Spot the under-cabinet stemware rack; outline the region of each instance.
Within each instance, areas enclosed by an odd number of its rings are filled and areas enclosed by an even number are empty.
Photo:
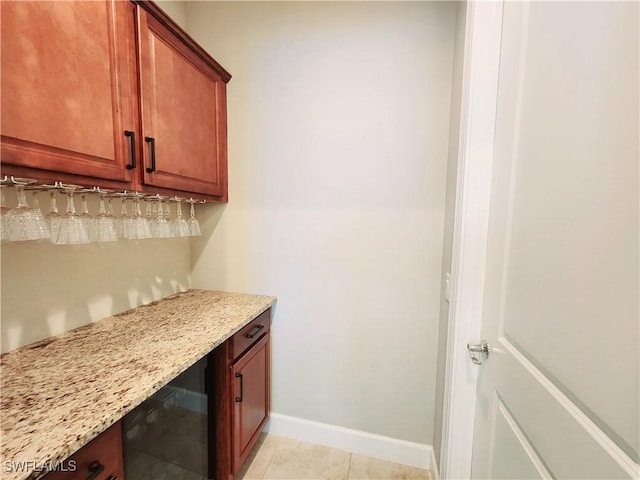
[[[195,205],[208,203],[204,200],[174,196],[170,197],[157,194],[152,195],[130,190],[118,191],[104,189],[96,186],[88,187],[60,182],[44,183],[31,179],[4,175],[0,180],[2,198],[0,205],[2,242],[37,241],[48,241],[54,244],[79,244],[108,242],[120,240],[188,237],[201,235],[200,225],[195,215]],[[17,207],[7,208],[5,204],[5,190],[8,186],[16,190]],[[87,195],[99,196],[98,212],[93,215],[89,213]],[[49,195],[49,208],[46,214],[42,211],[40,204],[42,192]],[[66,199],[66,207],[63,214],[58,209],[58,198]],[[188,204],[191,210],[183,217],[182,204]],[[76,197],[80,197],[80,214],[76,209]],[[114,213],[114,199],[119,209],[119,216]],[[27,191],[31,194],[31,206],[27,199]]]

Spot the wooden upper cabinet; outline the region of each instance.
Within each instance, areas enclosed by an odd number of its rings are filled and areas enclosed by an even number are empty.
[[[130,154],[130,144],[123,131],[135,129],[135,92],[131,92],[134,64],[133,7],[129,2],[114,1],[76,2],[38,1],[0,2],[1,28],[1,157],[4,173],[15,174],[11,166],[35,168],[32,176],[55,179],[57,173],[78,175],[109,180],[127,187],[134,176],[126,167]]]
[[[204,194],[214,196],[223,201],[227,199],[226,85],[231,76],[170,21],[158,13],[153,4],[143,2],[138,5],[138,59],[140,79],[140,93],[142,110],[141,127],[144,160],[143,177],[144,185]]]
[[[3,174],[33,177],[49,181],[57,180],[92,185],[222,201],[227,201],[226,84],[232,77],[153,2],[120,0],[92,1],[52,1],[0,1],[1,29],[1,157]]]

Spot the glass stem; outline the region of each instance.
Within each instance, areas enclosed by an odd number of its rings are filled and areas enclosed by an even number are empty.
[[[73,195],[73,191],[69,191],[68,193],[67,191],[67,214],[72,216],[76,214]]]
[[[55,191],[50,191],[50,213],[58,214],[57,200],[56,198]]]
[[[105,206],[105,195],[103,194],[100,195],[99,210],[99,215],[103,216],[106,215],[107,212]]]
[[[17,192],[18,208],[28,208],[28,204],[26,198],[24,189],[24,185],[15,185],[16,191]]]
[[[38,193],[40,192],[35,191],[32,193],[33,205],[33,209],[37,210],[41,209],[40,208]]]
[[[83,216],[85,215],[89,216],[88,207],[86,194],[82,194],[81,198],[82,200],[81,209],[81,213]]]
[[[158,221],[162,221],[164,218],[164,208],[162,200],[159,200],[157,211],[157,219]]]

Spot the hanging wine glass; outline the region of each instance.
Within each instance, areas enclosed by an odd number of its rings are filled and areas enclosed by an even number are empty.
[[[168,227],[169,234],[169,238],[171,238],[176,237],[175,226],[173,222],[171,220],[171,209],[169,200],[167,200],[164,204],[164,212],[165,220],[169,228]]]
[[[61,216],[57,237],[54,242],[56,244],[84,244],[89,243],[89,239],[85,223],[76,213],[74,199],[74,195],[75,191],[83,188],[77,185],[61,184],[61,188],[67,197],[67,202],[66,213]]]
[[[0,230],[1,237],[1,241],[4,242],[8,241],[9,235],[8,237],[8,232],[6,218],[6,214],[8,210],[6,206],[5,189],[6,185],[2,184],[0,187],[1,198],[0,203],[1,232]],[[3,180],[7,180],[5,176]]]
[[[42,240],[50,240],[50,227],[42,212],[39,201],[39,194],[42,187],[33,187],[35,188],[32,193],[32,199],[31,216],[34,223],[40,230]]]
[[[105,204],[106,196],[110,191],[97,187],[93,190],[99,194],[99,206],[98,215],[93,219],[90,234],[91,241],[96,242],[111,242],[117,240],[116,223],[115,217],[109,213]],[[109,209],[111,209],[111,200],[109,197]]]
[[[155,222],[153,223],[154,235],[152,235],[156,238],[171,238],[171,231],[170,226],[166,219],[165,214],[163,201],[165,197],[157,196],[158,203],[157,206],[157,214]]]
[[[190,232],[190,236],[200,236],[201,234],[200,224],[195,216],[195,211],[194,206],[197,201],[192,198],[186,201],[190,204],[190,216],[187,222]]]
[[[149,228],[150,238],[155,238],[154,229],[155,214],[153,213],[155,204],[153,197],[145,197],[145,217],[147,224]]]
[[[130,224],[131,219],[128,213],[126,204],[127,196],[126,192],[124,193],[115,193],[114,196],[121,198],[121,208],[120,215],[117,219],[116,224],[116,230],[118,238],[125,239],[131,239]]]
[[[150,213],[149,222],[152,235],[152,238],[159,238],[158,225],[158,214],[157,216],[158,209],[158,205],[160,202],[160,195],[156,194],[157,195],[150,196],[148,200],[150,204]]]
[[[59,231],[61,216],[58,209],[57,202],[56,193],[61,187],[59,182],[56,182],[52,185],[43,185],[41,188],[47,191],[49,195],[49,211],[45,217],[45,219],[49,227],[50,233],[50,242],[55,243]]]
[[[30,208],[26,200],[25,187],[35,182],[36,180],[10,177],[16,190],[18,205],[6,213],[6,224],[8,231],[8,241],[15,241],[41,240],[50,238],[50,232],[47,224],[42,216],[41,211],[39,216]]]
[[[143,195],[133,191],[133,209],[131,221],[132,238],[141,239],[152,238],[151,230],[146,218],[142,214],[140,204],[140,198]]]
[[[81,209],[80,213],[78,217],[83,223],[90,240],[91,242],[91,234],[93,227],[93,218],[89,215],[87,197],[87,193],[92,190],[81,190]]]
[[[114,225],[114,227],[116,231],[116,237],[117,235],[117,218],[114,214],[112,202],[112,198],[111,196],[107,196],[107,217],[109,217]]]
[[[172,222],[173,226],[174,236],[179,237],[186,237],[190,236],[190,230],[187,221],[183,218],[182,213],[181,203],[183,199],[176,196],[172,198],[176,203],[176,219]]]

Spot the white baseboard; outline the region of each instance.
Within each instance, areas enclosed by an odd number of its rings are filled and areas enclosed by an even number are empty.
[[[419,468],[432,470],[435,465],[435,458],[432,445],[411,442],[342,427],[289,416],[272,412],[270,420],[264,430],[270,433],[300,440],[305,442],[317,444],[388,461],[394,462]]]

